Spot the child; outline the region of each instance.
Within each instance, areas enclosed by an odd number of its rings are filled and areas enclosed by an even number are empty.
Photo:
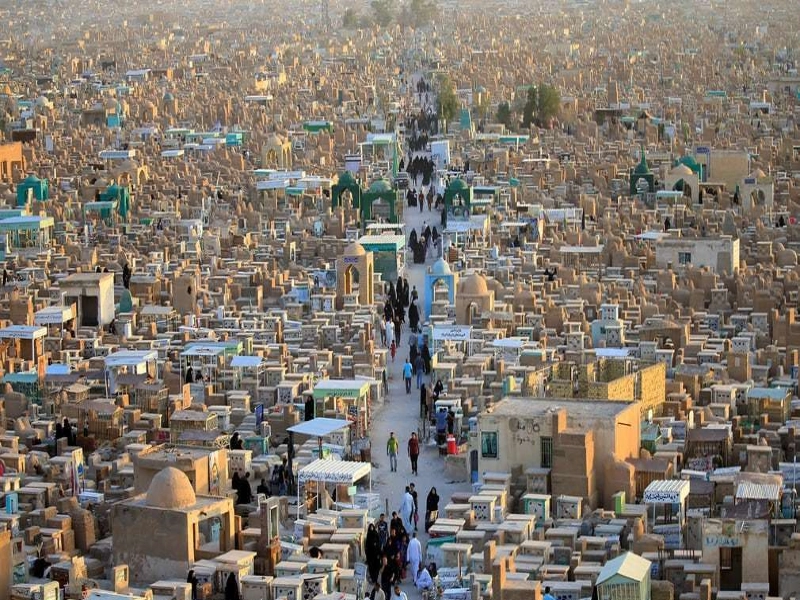
[[[396,361],[395,360],[396,350],[396,343],[393,339],[391,345],[391,350],[390,350],[392,362]]]

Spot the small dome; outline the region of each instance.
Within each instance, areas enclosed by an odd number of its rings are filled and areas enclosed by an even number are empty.
[[[469,186],[468,186],[466,182],[459,178],[457,178],[450,182],[447,188],[447,191],[460,191],[467,190]]]
[[[146,495],[146,504],[151,507],[169,509],[185,508],[196,504],[196,495],[188,478],[184,472],[170,466],[163,469],[152,480]]]
[[[688,166],[684,164],[680,164],[670,171],[672,175],[687,176],[692,176],[693,174],[692,170]]]
[[[450,268],[447,262],[443,258],[439,258],[432,266],[430,271],[431,275],[439,275],[437,276],[451,275],[452,273]]]
[[[172,93],[168,92],[166,92],[163,97],[163,101],[168,102],[173,101],[174,99],[174,97]]]
[[[356,185],[356,181],[350,171],[345,171],[339,175],[338,180],[338,185],[344,187],[350,187]]]
[[[460,287],[459,293],[471,296],[479,296],[488,294],[488,287],[486,279],[481,274],[474,273],[465,279],[459,287]]]
[[[676,161],[680,164],[686,165],[688,167],[694,172],[700,171],[700,165],[695,159],[695,158],[689,155],[687,155],[682,157]]]
[[[370,185],[369,192],[375,194],[380,194],[389,192],[393,189],[391,185],[386,179],[381,178],[376,180]]]
[[[756,168],[749,176],[749,178],[752,178],[758,180],[766,178],[766,174],[760,168]]]
[[[358,256],[362,256],[366,255],[366,251],[364,247],[358,242],[353,242],[345,248],[344,255],[350,257]]]

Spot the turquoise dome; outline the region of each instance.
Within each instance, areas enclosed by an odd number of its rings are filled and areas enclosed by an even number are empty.
[[[370,185],[369,192],[373,194],[381,194],[393,191],[392,190],[392,186],[387,180],[383,179],[376,180]]]

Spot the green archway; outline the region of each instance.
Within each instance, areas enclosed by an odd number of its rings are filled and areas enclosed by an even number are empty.
[[[460,218],[467,216],[471,213],[471,205],[473,197],[473,188],[467,184],[464,180],[457,178],[450,182],[445,192],[444,199],[445,207],[442,222],[443,227],[447,227],[447,221],[449,217],[456,217]]]
[[[397,197],[396,192],[388,181],[384,179],[378,179],[371,184],[369,189],[363,195],[363,202],[361,208],[361,217],[362,225],[372,218],[372,206],[375,201],[382,200],[388,202],[390,213],[390,221],[396,224],[397,220],[396,208],[395,204]]]
[[[337,184],[332,187],[332,207],[335,208],[341,205],[341,197],[344,192],[349,190],[352,196],[354,208],[361,208],[361,203],[362,189],[351,173],[346,171],[339,176]]]

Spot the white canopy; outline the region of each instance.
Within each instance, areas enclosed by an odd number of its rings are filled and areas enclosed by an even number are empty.
[[[0,339],[24,339],[33,340],[47,336],[47,329],[43,327],[22,325],[11,325],[0,330]]]
[[[689,494],[691,482],[683,480],[656,480],[651,482],[645,490],[643,499],[645,504],[674,504],[683,503]]]
[[[106,368],[116,368],[126,366],[133,367],[148,362],[156,361],[158,358],[158,352],[153,350],[139,351],[122,350],[105,357],[104,362]]]
[[[231,367],[250,368],[254,368],[259,366],[263,363],[263,358],[259,356],[253,356],[237,355],[232,358],[231,363]]]
[[[316,481],[330,483],[354,485],[359,480],[371,473],[371,463],[347,461],[341,461],[329,459],[318,459],[298,471],[298,482],[303,483],[309,481]]]
[[[34,316],[34,324],[40,326],[52,324],[62,324],[74,318],[74,315],[71,307],[61,306],[51,306],[38,310]]]
[[[290,432],[313,437],[322,437],[349,427],[351,423],[344,419],[338,419],[319,417],[311,420],[303,422],[286,429]]]

